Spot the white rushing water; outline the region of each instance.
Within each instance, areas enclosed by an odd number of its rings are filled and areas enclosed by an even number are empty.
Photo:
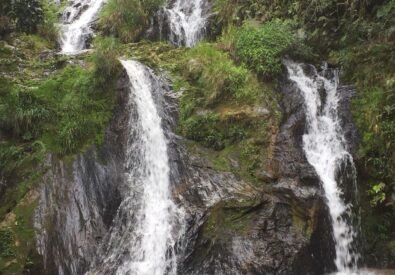
[[[164,11],[166,12],[169,20],[170,34],[170,42],[176,45],[181,46],[193,47],[199,40],[202,36],[205,27],[207,22],[207,15],[204,14],[207,3],[207,0],[176,0],[172,6]]]
[[[129,105],[130,111],[129,124],[130,134],[127,149],[127,163],[126,163],[128,191],[123,194],[124,199],[119,209],[105,253],[104,260],[98,264],[91,274],[101,274],[106,273],[123,275],[128,274],[151,275],[176,274],[177,262],[175,249],[176,243],[183,231],[178,221],[183,221],[182,210],[178,209],[171,198],[170,185],[170,173],[167,143],[159,111],[154,99],[154,93],[162,92],[160,83],[152,71],[137,61],[125,61],[121,61],[130,79],[130,94]]]
[[[314,71],[310,77],[306,75],[301,64],[286,61],[290,79],[295,82],[302,93],[305,103],[305,109],[307,124],[307,132],[303,137],[303,147],[308,161],[315,169],[322,183],[325,192],[326,200],[332,221],[336,255],[335,262],[339,274],[354,274],[356,267],[358,256],[353,250],[353,245],[356,233],[349,220],[351,213],[351,205],[345,203],[342,198],[343,193],[337,181],[340,166],[346,162],[350,162],[354,180],[356,175],[352,157],[348,151],[337,112],[339,99],[337,91],[338,79],[336,75],[332,79],[328,79]],[[320,91],[326,94],[322,97]]]
[[[86,41],[93,35],[93,31],[91,25],[106,0],[78,0],[74,1],[70,1],[70,5],[65,9],[62,15],[63,22],[61,26],[61,52],[67,54],[74,54],[79,52],[85,49],[86,45]]]

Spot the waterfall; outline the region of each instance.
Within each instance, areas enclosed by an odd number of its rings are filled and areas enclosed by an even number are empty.
[[[65,9],[62,15],[63,23],[61,27],[62,32],[61,37],[61,50],[63,53],[70,54],[77,53],[85,49],[88,40],[93,35],[93,31],[91,25],[103,4],[104,4],[106,0],[78,0],[70,2],[73,3]]]
[[[102,274],[108,272],[121,275],[126,274],[151,275],[176,274],[177,263],[175,247],[178,240],[183,231],[178,221],[182,221],[182,211],[178,209],[171,199],[170,186],[170,172],[167,142],[160,115],[155,98],[159,96],[154,93],[162,92],[160,82],[150,69],[137,61],[121,61],[130,79],[130,92],[129,107],[130,111],[129,124],[130,133],[127,148],[126,166],[127,176],[127,184],[124,196],[112,229],[104,249],[104,260],[100,259],[92,274]]]
[[[178,46],[184,46],[191,47],[195,45],[203,35],[203,32],[207,22],[207,7],[208,3],[204,0],[176,0],[170,8],[164,9],[165,16],[167,19],[169,26],[169,38],[170,42]],[[160,24],[163,25],[163,22]]]
[[[287,60],[286,64],[290,79],[296,83],[302,94],[305,102],[306,126],[306,132],[303,137],[303,148],[308,161],[315,169],[321,181],[325,193],[326,201],[329,211],[332,223],[336,255],[335,264],[340,274],[350,274],[355,270],[359,256],[354,250],[353,246],[355,241],[356,233],[351,223],[351,204],[345,202],[343,192],[339,186],[340,182],[339,175],[342,165],[346,165],[351,171],[352,177],[355,185],[356,177],[355,168],[352,157],[347,150],[347,146],[338,115],[338,108],[339,96],[337,92],[338,78],[336,71],[332,77],[328,78],[319,73],[313,68],[309,68],[312,70],[311,75],[306,75],[301,64],[296,64]]]

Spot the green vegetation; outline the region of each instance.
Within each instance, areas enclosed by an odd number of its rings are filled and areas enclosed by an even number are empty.
[[[15,255],[14,250],[13,252],[14,241],[14,237],[12,231],[8,230],[0,230],[0,257],[11,257]]]
[[[251,68],[259,72],[259,66],[264,66],[262,71],[279,70],[272,57],[276,55],[264,50],[258,51],[261,46],[263,50],[265,43],[254,44],[254,41],[264,41],[258,34],[258,30],[268,28],[267,32],[262,31],[261,37],[280,37],[288,31],[297,35],[296,41],[302,39],[305,46],[297,46],[297,56],[294,55],[295,49],[282,51],[282,46],[287,46],[292,35],[287,35],[278,48],[275,43],[271,50],[279,52],[279,58],[290,52],[291,57],[302,58],[302,60],[327,60],[331,63],[343,68],[342,82],[355,84],[358,92],[353,103],[353,112],[356,123],[362,135],[362,141],[357,156],[357,163],[359,167],[361,189],[363,193],[363,210],[367,215],[362,215],[362,227],[369,231],[365,236],[370,249],[374,252],[375,234],[380,235],[380,244],[388,250],[384,243],[395,239],[395,222],[389,222],[381,229],[369,225],[373,216],[385,217],[391,221],[395,220],[395,95],[395,71],[393,65],[395,61],[395,0],[375,1],[333,1],[321,0],[317,1],[297,0],[292,2],[255,0],[240,1],[216,0],[213,5],[216,11],[214,32],[218,32],[222,29],[222,37],[218,42],[235,57],[233,59],[244,61]],[[238,38],[245,47],[243,51],[237,52],[233,45]],[[285,29],[278,25],[270,33],[270,25],[274,22],[286,22]],[[242,38],[239,32],[241,25],[241,30],[246,29]],[[250,23],[245,27],[245,22]]]
[[[119,38],[123,42],[135,42],[147,28],[150,18],[153,14],[156,11],[164,4],[164,0],[147,0],[143,1],[133,0],[110,0],[104,8],[100,16],[99,23],[99,27],[105,35],[114,35]]]
[[[55,33],[55,28],[54,24],[57,20],[56,13],[56,7],[54,3],[43,0],[2,0],[0,4],[0,39],[5,37],[14,31],[28,33],[26,34],[39,33],[45,37],[50,38],[52,42],[56,41],[57,37],[54,37]]]
[[[286,54],[291,52],[295,54],[297,39],[293,33],[289,25],[281,21],[276,20],[265,23],[261,26],[257,27],[247,24],[242,27],[236,36],[235,47],[235,55],[250,68],[260,74],[262,74],[267,77],[276,76],[281,72],[281,60]]]
[[[265,106],[271,106],[273,101],[270,89],[260,84],[256,76],[250,72],[243,66],[239,66],[234,63],[227,54],[213,46],[208,44],[202,44],[187,52],[184,61],[181,65],[180,71],[183,72],[183,78],[187,81],[188,85],[182,95],[180,105],[180,131],[187,137],[194,140],[203,142],[205,146],[211,147],[217,150],[223,149],[225,145],[229,145],[238,142],[246,137],[246,133],[252,118],[259,115],[254,110],[254,104],[262,104]],[[235,106],[239,105],[240,109]]]
[[[186,52],[173,71],[173,75],[179,76],[173,79],[183,79],[178,82],[182,93],[180,101],[179,131],[183,136],[215,151],[203,150],[197,145],[189,145],[190,150],[197,152],[209,160],[218,170],[231,171],[242,176],[249,182],[258,183],[256,172],[267,164],[268,151],[270,146],[271,128],[279,123],[279,113],[275,97],[273,92],[274,88],[272,83],[261,82],[255,74],[247,69],[244,65],[237,65],[228,53],[221,51],[221,44],[211,44],[203,43]],[[258,146],[264,144],[268,146]]]
[[[363,234],[369,245],[368,250],[394,255],[395,209],[395,85],[395,1],[338,1],[320,0],[314,1],[214,0],[214,13],[209,32],[217,36],[217,42],[203,43],[192,49],[179,49],[162,42],[139,41],[150,22],[150,17],[164,4],[165,0],[109,0],[98,18],[98,35],[94,44],[94,52],[76,57],[57,56],[50,51],[56,48],[58,12],[61,7],[45,0],[2,0],[0,4],[0,117],[0,178],[8,178],[8,186],[0,198],[0,220],[15,215],[6,226],[0,226],[0,272],[21,273],[26,266],[32,264],[29,259],[34,237],[31,222],[34,199],[25,204],[21,203],[39,181],[45,171],[44,159],[50,152],[60,158],[71,158],[91,146],[102,142],[105,128],[111,116],[116,98],[114,91],[116,81],[120,71],[118,56],[134,57],[155,69],[166,69],[172,81],[173,89],[180,94],[180,111],[178,132],[189,140],[185,142],[190,151],[208,160],[207,165],[219,171],[230,171],[262,188],[264,180],[258,179],[257,172],[269,168],[274,136],[281,121],[276,93],[278,77],[282,71],[281,60],[286,56],[307,61],[326,60],[335,65],[343,68],[343,82],[353,83],[358,91],[353,110],[356,123],[361,132],[362,140],[357,159],[361,178],[363,206]],[[252,217],[244,212],[256,202],[244,204],[229,202],[214,206],[204,228],[206,238],[224,238],[235,232],[243,234],[248,231]],[[306,222],[304,214],[297,209],[293,215],[293,226],[308,237],[311,233],[311,224]]]
[[[35,199],[30,200],[27,205],[21,204],[37,185],[46,171],[45,160],[49,153],[61,158],[72,157],[94,144],[100,144],[103,139],[105,129],[111,116],[116,97],[114,90],[120,68],[117,58],[117,42],[112,39],[98,39],[95,44],[96,52],[85,56],[71,57],[51,55],[49,49],[53,44],[45,37],[38,35],[15,34],[0,44],[1,75],[0,84],[0,178],[6,180],[6,186],[0,193],[0,217],[1,223],[0,230],[11,232],[1,240],[0,272],[7,274],[21,274],[24,269],[35,268],[31,258],[36,258],[33,224],[33,211],[35,207]],[[15,244],[7,244],[6,240],[10,240],[9,235],[13,238]],[[7,221],[13,217],[15,221]]]

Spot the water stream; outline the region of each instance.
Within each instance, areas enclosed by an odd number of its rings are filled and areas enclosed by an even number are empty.
[[[202,38],[205,27],[207,22],[208,14],[207,15],[208,4],[206,0],[176,0],[171,7],[164,9],[165,16],[168,22],[170,30],[169,38],[170,42],[176,45],[181,46],[192,47]]]
[[[88,41],[93,35],[93,30],[91,25],[106,0],[75,0],[77,1],[72,1],[70,5],[66,8],[62,14],[61,36],[60,39],[61,48],[61,52],[67,54],[74,54],[86,49],[86,45]]]
[[[343,192],[339,185],[339,173],[342,165],[348,163],[348,169],[352,171],[354,184],[356,179],[356,175],[352,157],[347,150],[345,139],[338,115],[338,108],[339,96],[337,92],[338,78],[336,71],[328,78],[317,72],[314,68],[310,68],[311,74],[307,75],[303,69],[302,65],[291,62],[286,62],[290,79],[296,83],[302,94],[305,102],[305,108],[307,129],[303,137],[303,148],[308,161],[315,169],[321,181],[325,194],[327,204],[332,222],[333,236],[335,243],[335,249],[336,253],[335,262],[339,274],[352,274],[356,267],[359,256],[355,251],[354,244],[355,244],[356,232],[351,223],[351,211],[352,205],[344,201],[343,196]]]
[[[151,275],[176,274],[177,264],[177,257],[175,249],[176,244],[182,233],[182,210],[178,209],[171,198],[170,187],[170,173],[167,143],[160,116],[155,98],[159,96],[161,91],[160,81],[149,68],[136,61],[121,61],[130,79],[129,122],[130,133],[127,148],[127,161],[126,166],[128,187],[124,194],[124,199],[120,207],[108,240],[104,250],[105,259],[97,265],[92,274],[102,274],[107,271],[113,274],[126,274]]]

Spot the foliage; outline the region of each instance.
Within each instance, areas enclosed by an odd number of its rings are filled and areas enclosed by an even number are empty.
[[[241,99],[253,101],[257,96],[258,91],[254,84],[256,84],[256,80],[248,71],[244,66],[236,66],[227,54],[222,52],[211,45],[203,43],[188,52],[182,66],[182,71],[185,78],[190,82],[192,86],[198,89],[190,91],[188,96],[192,96],[197,99],[195,102],[189,102],[197,106],[187,106],[182,103],[181,116],[185,113],[191,113],[197,107],[214,106],[218,101],[233,98],[236,100]]]
[[[286,53],[291,51],[297,39],[293,34],[288,24],[278,20],[274,21],[270,21],[259,27],[254,27],[250,25],[246,24],[242,27],[236,39],[235,46],[235,55],[249,67],[258,73],[267,77],[271,77],[278,74],[281,70],[281,59]]]
[[[11,17],[12,15],[12,1],[10,0],[3,0],[1,1],[0,2],[0,39],[3,38],[14,30],[15,26],[15,25]]]
[[[196,141],[201,142],[206,146],[212,148],[216,150],[220,150],[224,148],[224,136],[219,127],[220,123],[218,114],[210,113],[205,115],[191,117],[181,122],[180,127],[183,135],[188,138]]]
[[[369,191],[368,189],[368,193],[371,197],[371,205],[374,206],[384,202],[386,198],[386,195],[384,190],[386,186],[384,183],[380,183],[373,185]]]
[[[2,27],[0,27],[0,34],[3,34],[12,29],[12,25],[15,25],[17,31],[29,33],[33,33],[37,31],[37,27],[43,20],[44,13],[40,1],[36,0],[2,0],[2,3],[0,5],[0,22],[3,22]]]
[[[41,0],[41,2],[43,13],[43,18],[37,27],[37,34],[48,42],[49,42],[52,48],[55,48],[58,40],[59,32],[57,25],[59,21],[58,14],[59,16],[59,6],[53,1]]]
[[[13,249],[14,243],[13,245],[14,239],[13,233],[9,230],[0,229],[0,257],[9,257],[14,256],[15,253]]]
[[[188,51],[183,59],[180,63],[178,69],[188,84],[185,88],[181,97],[180,106],[180,116],[179,129],[182,134],[188,138],[202,143],[204,146],[212,148],[216,150],[220,150],[229,145],[239,142],[247,137],[247,129],[250,127],[248,115],[253,115],[244,110],[237,111],[234,116],[230,110],[236,109],[230,106],[239,104],[246,105],[253,105],[263,101],[267,96],[267,92],[259,84],[256,77],[252,74],[243,66],[238,66],[230,59],[229,55],[221,51],[217,47],[203,43]]]
[[[23,32],[29,33],[33,33],[37,31],[37,26],[42,22],[43,18],[43,12],[41,4],[38,0],[15,0],[11,3],[13,3],[13,8],[12,12],[13,16],[12,16],[16,22],[16,29]]]
[[[50,150],[60,154],[73,154],[84,148],[84,146],[92,143],[101,141],[104,133],[104,128],[110,117],[113,104],[111,88],[106,85],[102,87],[97,86],[104,83],[93,75],[91,72],[83,70],[77,67],[68,67],[58,75],[48,80],[41,86],[37,92],[41,98],[45,99],[48,105],[54,113],[53,122],[46,125],[46,131],[42,138],[45,144],[47,144]]]
[[[147,29],[150,17],[154,12],[158,10],[161,5],[164,4],[164,0],[147,0],[143,1],[133,0],[110,0],[103,9],[99,19],[99,28],[107,35],[114,35],[119,38],[123,42],[133,42],[138,39],[142,32]]]
[[[14,88],[7,91],[3,91],[0,95],[2,99],[0,106],[0,128],[3,134],[22,141],[28,141],[38,137],[42,132],[42,126],[51,116],[51,111],[46,108],[44,102],[35,95],[33,91],[23,90],[14,87]]]
[[[92,61],[96,64],[94,72],[96,79],[95,86],[100,87],[107,84],[108,79],[112,78],[120,72],[120,65],[118,61],[119,49],[120,46],[118,41],[114,38],[109,37],[103,38],[98,37],[94,42],[95,52],[92,57]]]
[[[4,79],[0,88],[0,134],[15,143],[24,143],[23,150],[31,150],[30,144],[40,141],[45,149],[63,155],[72,154],[82,150],[85,146],[102,140],[106,124],[111,115],[114,99],[114,87],[117,76],[120,71],[120,66],[113,52],[113,42],[106,41],[99,44],[96,53],[92,55],[93,66],[89,69],[83,69],[78,66],[68,66],[33,89],[20,85],[15,85]],[[17,155],[19,146],[11,147],[2,149],[2,156],[9,159]],[[4,148],[8,144],[10,143],[4,143]]]

